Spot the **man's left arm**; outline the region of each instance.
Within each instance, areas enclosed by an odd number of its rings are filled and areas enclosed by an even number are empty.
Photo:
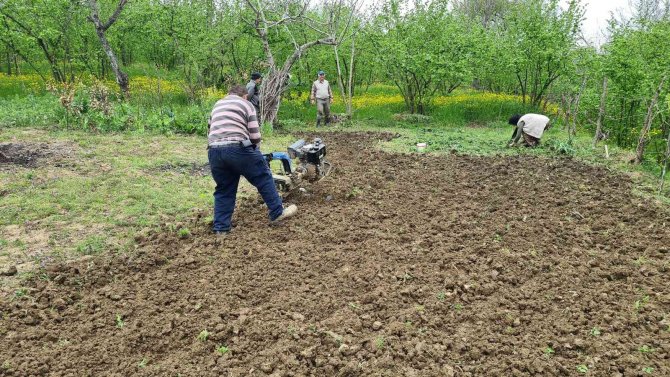
[[[247,85],[247,91],[248,99],[251,100],[256,93],[256,85]]]
[[[330,102],[332,104],[334,100],[331,88],[330,83],[328,83],[328,90]]]

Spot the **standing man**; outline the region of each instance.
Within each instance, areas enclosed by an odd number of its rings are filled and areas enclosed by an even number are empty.
[[[509,119],[509,124],[516,127],[511,139],[507,146],[510,147],[520,145],[528,147],[534,147],[538,145],[545,130],[547,130],[551,127],[549,118],[545,115],[528,113],[524,115],[516,114]],[[519,143],[522,136],[523,136],[523,142]]]
[[[260,114],[260,90],[259,86],[261,85],[262,79],[262,75],[257,72],[252,73],[250,82],[246,86],[247,94],[247,98],[249,102],[251,102],[255,109],[257,115]]]
[[[229,90],[228,95],[215,104],[210,117],[210,125],[208,137],[208,155],[212,176],[216,184],[214,195],[214,212],[213,231],[218,235],[225,235],[231,231],[231,220],[235,205],[236,197],[240,176],[244,176],[259,192],[268,208],[270,222],[275,223],[296,214],[297,208],[294,204],[284,208],[280,197],[276,189],[271,172],[259,148],[261,136],[256,113],[254,107],[246,100],[248,93],[244,86],[236,85]]]
[[[326,126],[330,121],[330,105],[333,101],[333,97],[329,82],[325,78],[325,71],[318,71],[318,79],[313,84],[310,98],[312,104],[317,104],[317,121],[316,125],[318,128],[325,115],[325,118],[324,122]]]

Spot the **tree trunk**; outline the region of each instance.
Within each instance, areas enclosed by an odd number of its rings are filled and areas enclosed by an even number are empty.
[[[563,129],[567,130],[570,126],[570,122],[572,114],[572,109],[573,99],[571,95],[569,96],[564,95],[562,96],[563,100],[564,116],[564,120]]]
[[[268,77],[264,81],[261,91],[261,122],[272,125],[276,119],[282,95],[287,86],[289,73],[293,65],[304,56],[305,52],[312,47],[320,44],[329,45],[337,45],[343,40],[345,36],[338,36],[338,27],[339,17],[344,6],[342,1],[325,5],[324,10],[330,14],[326,17],[329,21],[324,25],[314,26],[308,15],[310,0],[299,1],[294,7],[276,7],[282,2],[275,2],[256,0],[246,0],[247,7],[256,15],[253,25],[264,51],[269,71]],[[280,28],[285,31],[293,43],[294,51],[284,61],[283,65],[279,66],[273,54],[268,33]],[[308,27],[318,32],[317,38],[299,45],[293,35],[289,24],[297,25],[303,29]],[[356,9],[356,0],[351,5],[352,9]],[[349,29],[350,22],[345,29]],[[348,20],[351,22],[353,16]]]
[[[58,82],[65,82],[66,78],[65,76],[58,66],[58,61],[55,55],[49,50],[49,46],[46,40],[41,37],[40,35],[35,33],[32,29],[15,18],[10,14],[4,12],[2,7],[0,5],[0,13],[15,24],[29,36],[35,40],[47,59],[54,79]]]
[[[666,79],[665,74],[661,79],[658,87],[649,105],[647,113],[645,118],[645,122],[640,134],[636,151],[635,164],[640,164],[643,160],[645,147],[648,140],[648,134],[652,125],[654,117],[655,117],[654,110]]]
[[[589,77],[585,76],[584,75],[580,89],[575,100],[575,104],[574,111],[571,124],[568,128],[569,135],[570,141],[576,134],[576,126],[577,118],[579,114],[579,109],[581,98],[587,82]]]
[[[9,77],[12,73],[12,60],[11,55],[9,49],[6,51],[7,67],[7,74]]]
[[[14,71],[13,71],[15,75],[20,75],[21,73],[20,67],[18,63],[18,59],[20,58],[32,68],[40,77],[43,81],[47,81],[46,77],[42,74],[40,70],[29,60],[12,44],[8,42],[3,40],[3,44],[4,42],[8,49],[9,47],[13,52],[13,57]]]
[[[598,113],[597,124],[593,144],[594,148],[597,144],[603,137],[602,130],[602,124],[605,112],[607,92],[608,80],[606,75],[603,80],[603,88],[600,101],[599,114]]]
[[[670,162],[670,128],[669,126],[667,131],[666,148],[665,157],[664,159],[659,189],[659,194],[662,194],[664,188],[666,172],[667,172],[668,163]]]
[[[520,73],[521,72],[516,72],[516,75],[519,86],[520,90],[521,88],[522,100],[523,105],[527,104],[526,103],[526,92],[527,78],[526,80],[522,80]]]
[[[352,104],[353,96],[353,80],[354,66],[355,60],[354,62],[355,50],[355,38],[352,38],[352,47],[350,61],[349,69],[348,86],[348,95],[346,103],[346,112],[350,119],[353,117],[353,108]]]
[[[341,97],[344,103],[346,101],[346,97],[343,79],[338,50],[338,46],[337,45],[333,45],[334,53],[336,62],[337,74],[337,79],[338,85],[340,92]]]
[[[292,67],[304,54],[311,47],[321,44],[334,44],[334,41],[328,39],[324,40],[315,40],[296,47],[295,51],[287,57],[281,69],[275,68],[275,61],[270,49],[269,44],[266,39],[263,44],[267,47],[266,51],[268,62],[271,68],[267,78],[261,88],[261,124],[266,123],[273,125],[276,119],[281,101],[281,96],[288,86],[289,73]],[[259,36],[267,38],[267,34],[263,32],[259,31]]]
[[[122,71],[119,66],[118,60],[105,35],[105,33],[114,23],[120,14],[127,1],[128,0],[120,0],[118,5],[114,13],[104,25],[99,18],[99,8],[97,0],[89,0],[89,4],[91,11],[91,15],[88,19],[95,25],[96,33],[101,43],[103,49],[109,60],[112,69],[115,75],[116,81],[124,97],[129,97],[129,82],[127,74]]]
[[[264,79],[260,94],[261,98],[261,124],[266,123],[273,124],[277,116],[281,100],[281,96],[288,84],[288,71],[285,72],[280,70],[271,70],[269,74]]]
[[[99,38],[102,45],[104,51],[108,58],[117,83],[124,97],[128,97],[129,93],[129,80],[127,74],[120,69],[118,61],[114,53],[105,36],[104,31],[96,27],[96,32]]]

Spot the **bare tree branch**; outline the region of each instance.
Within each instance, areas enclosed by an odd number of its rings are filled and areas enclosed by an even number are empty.
[[[119,0],[119,3],[114,13],[107,22],[103,24],[100,19],[99,12],[99,6],[96,0],[89,0],[89,7],[91,11],[91,14],[88,18],[94,25],[98,37],[102,47],[109,60],[110,64],[115,75],[116,81],[119,86],[124,97],[129,96],[129,82],[127,74],[120,69],[117,58],[106,37],[105,32],[112,26],[119,16],[128,0]]]
[[[345,38],[353,23],[354,15],[343,16],[347,13],[345,2],[350,1],[352,5],[348,12],[355,14],[359,0],[327,0],[323,9],[324,13],[320,16],[310,15],[309,0],[300,0],[295,2],[278,0],[243,0],[255,16],[253,26],[264,49],[269,68],[269,72],[261,87],[261,118],[263,122],[274,122],[281,100],[281,96],[288,86],[289,73],[294,64],[299,61],[309,48],[319,45],[336,45]],[[272,51],[269,35],[272,31],[279,34],[281,30],[287,32],[294,51],[279,65]],[[290,25],[298,25],[302,30],[309,29],[317,33],[314,39],[299,44],[293,33],[296,29]],[[343,31],[341,23],[343,18],[347,20]],[[322,19],[316,21],[314,17]]]
[[[104,32],[105,31],[114,24],[127,2],[127,0],[120,0],[118,5],[111,17],[108,20],[103,27]]]

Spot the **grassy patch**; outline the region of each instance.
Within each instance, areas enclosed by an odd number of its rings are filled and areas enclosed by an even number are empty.
[[[93,255],[101,253],[106,250],[107,244],[106,237],[97,235],[93,235],[88,237],[77,245],[76,250],[79,253],[85,255]]]
[[[212,193],[215,186],[207,165],[206,137],[200,136],[166,135],[151,133],[119,133],[99,134],[80,131],[3,128],[0,132],[0,142],[38,143],[63,144],[72,150],[65,159],[54,165],[47,159],[33,168],[13,166],[0,170],[0,185],[4,192],[0,206],[1,252],[17,259],[29,259],[40,250],[65,255],[87,255],[105,252],[123,252],[131,250],[135,234],[163,223],[176,223],[190,219],[195,211],[209,208],[213,205]],[[275,135],[263,142],[262,151],[283,151],[293,140],[289,135]],[[253,192],[249,183],[243,182],[240,186],[241,196]],[[179,236],[185,238],[190,236],[189,229],[181,229]],[[29,231],[24,224],[32,224]]]

